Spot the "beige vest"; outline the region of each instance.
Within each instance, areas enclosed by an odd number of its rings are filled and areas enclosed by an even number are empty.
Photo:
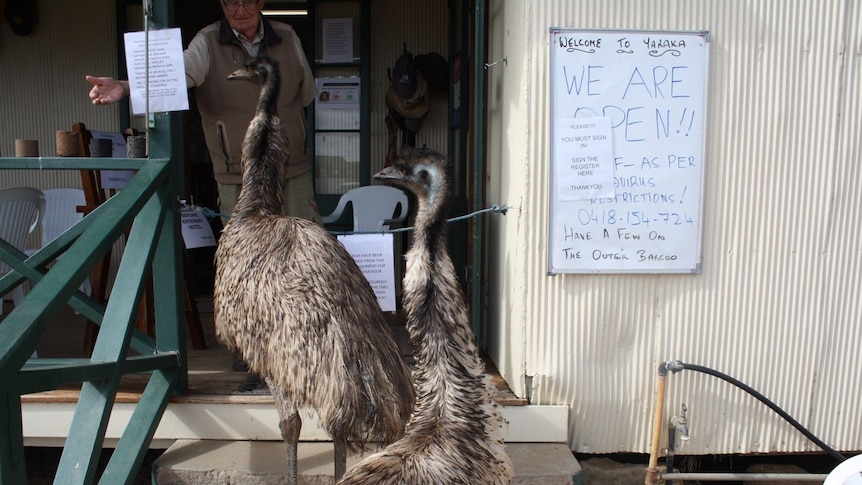
[[[250,58],[225,21],[222,20],[202,29],[199,34],[204,36],[210,53],[211,61],[206,80],[194,89],[208,151],[212,159],[214,176],[217,182],[229,184],[241,184],[241,146],[248,126],[253,116],[259,95],[259,87],[252,82],[239,80],[226,80],[229,74],[246,63]],[[297,56],[296,48],[292,41],[296,36],[289,25],[262,19],[264,23],[264,35],[258,55],[271,57],[279,63],[282,82],[278,105],[278,112],[284,126],[289,144],[286,177],[291,178],[311,170],[311,162],[307,154],[305,114],[302,103],[303,66]]]

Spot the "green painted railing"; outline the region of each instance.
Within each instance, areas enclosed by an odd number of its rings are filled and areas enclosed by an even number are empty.
[[[156,114],[149,135],[149,159],[82,158],[0,158],[0,169],[55,169],[68,170],[101,169],[138,171],[124,188],[51,243],[29,258],[0,239],[0,259],[13,270],[0,278],[0,294],[5,294],[24,280],[29,280],[31,290],[0,325],[0,485],[19,485],[27,482],[23,440],[21,395],[81,383],[80,395],[55,478],[54,484],[132,483],[172,394],[187,389],[186,350],[181,237],[178,216],[182,162],[171,159],[171,153],[179,153],[178,139],[170,134],[181,127],[179,114]],[[100,327],[91,358],[29,359],[47,325],[68,304]],[[108,422],[122,375],[130,373],[150,373],[150,378],[130,420],[100,478],[96,474]],[[126,245],[108,301],[105,306],[76,290],[103,257],[129,229]],[[146,336],[135,328],[136,316],[148,279],[152,277],[155,306],[155,337]],[[45,269],[62,252],[63,258]]]

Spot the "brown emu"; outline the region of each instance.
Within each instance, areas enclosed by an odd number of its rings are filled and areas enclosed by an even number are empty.
[[[375,175],[415,192],[418,202],[412,246],[408,252],[403,289],[403,304],[407,314],[407,328],[416,363],[414,382],[416,386],[416,403],[403,437],[378,453],[370,455],[348,471],[339,483],[343,485],[477,484],[508,484],[513,479],[513,469],[502,439],[502,419],[493,397],[495,388],[486,374],[474,343],[467,311],[446,246],[445,228],[449,197],[447,160],[436,151],[405,149],[394,164]]]
[[[214,313],[217,338],[231,351],[240,352],[251,370],[265,379],[275,400],[280,420],[279,427],[287,447],[288,483],[297,483],[297,446],[301,425],[298,407],[315,408],[322,425],[334,441],[336,479],[345,472],[346,449],[363,449],[369,441],[390,442],[401,436],[414,400],[409,368],[405,365],[370,286],[350,255],[336,239],[315,222],[283,215],[283,173],[288,144],[275,108],[281,79],[275,60],[255,58],[228,78],[252,80],[262,86],[257,111],[248,128],[242,148],[243,183],[236,207],[221,235],[215,257]]]

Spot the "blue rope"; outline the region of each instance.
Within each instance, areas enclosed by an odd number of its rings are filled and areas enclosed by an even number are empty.
[[[489,212],[499,213],[506,215],[509,207],[505,205],[499,206],[495,204],[488,208],[479,210],[468,214],[447,219],[447,223],[450,223],[468,219]],[[329,231],[335,235],[360,234],[371,234],[398,233],[412,231],[414,228],[410,226],[408,227],[398,228],[386,230],[376,231]]]
[[[205,217],[209,220],[212,220],[216,218],[229,218],[229,215],[222,214],[215,211],[206,207],[197,206],[197,205],[190,206],[190,208],[201,213]]]
[[[508,210],[508,205],[499,206],[495,204],[488,208],[475,211],[468,214],[447,219],[447,223],[462,221],[488,212],[499,213],[506,215]],[[363,232],[357,231],[329,231],[335,235],[358,234],[367,234],[398,233],[414,230],[412,226],[408,227],[377,231],[367,231]],[[209,220],[219,217],[228,218],[231,216],[219,213],[209,208],[196,205],[189,205],[187,207],[200,213]]]

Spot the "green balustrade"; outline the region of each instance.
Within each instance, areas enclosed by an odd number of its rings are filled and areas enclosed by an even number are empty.
[[[171,396],[187,388],[185,324],[181,237],[178,214],[183,162],[170,156],[180,152],[178,138],[170,135],[182,127],[180,113],[154,114],[149,133],[149,159],[86,158],[0,158],[0,169],[137,170],[126,186],[73,227],[29,258],[0,239],[0,259],[13,269],[0,279],[0,295],[28,279],[31,289],[25,298],[5,317],[0,328],[0,485],[26,484],[21,395],[79,383],[82,389],[54,481],[55,485],[100,483],[111,484],[132,483]],[[67,304],[100,326],[91,358],[29,359],[44,330]],[[150,373],[149,381],[101,477],[95,476],[108,422],[122,375],[130,373]],[[79,286],[120,237],[126,237],[126,244],[113,287],[105,306],[77,290]],[[143,334],[134,326],[141,298],[151,277],[155,306],[155,337]],[[48,267],[60,253],[64,257]]]

